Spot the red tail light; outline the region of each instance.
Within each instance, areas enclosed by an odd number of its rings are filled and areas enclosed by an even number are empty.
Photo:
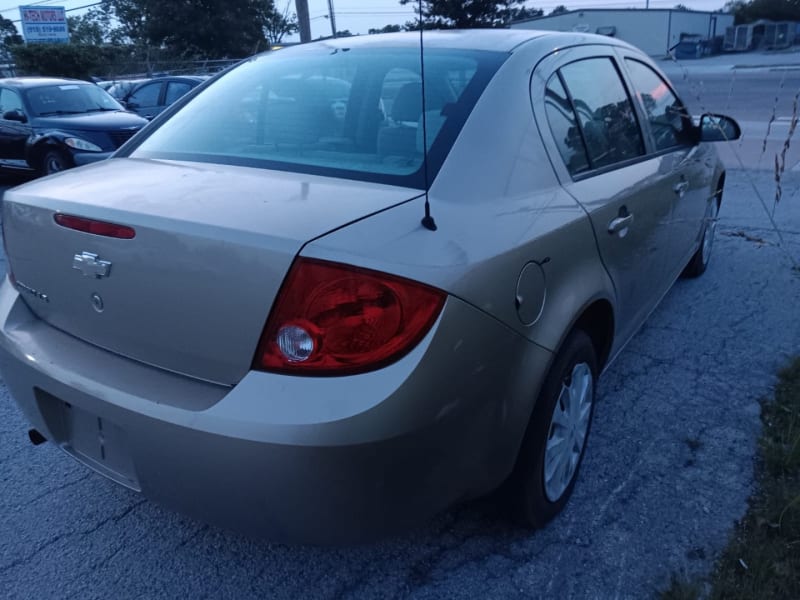
[[[54,215],[54,219],[56,223],[64,227],[88,233],[109,237],[124,239],[133,239],[135,236],[135,230],[130,227],[107,222],[59,213]]]
[[[377,369],[402,357],[424,337],[440,313],[445,299],[445,293],[428,286],[398,277],[364,269],[317,260],[300,258],[293,265],[284,283],[265,327],[254,362],[254,369],[313,375],[345,375]]]

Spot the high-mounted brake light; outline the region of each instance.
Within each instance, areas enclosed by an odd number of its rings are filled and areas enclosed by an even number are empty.
[[[374,271],[319,260],[300,258],[295,262],[285,280],[263,332],[253,365],[255,369],[307,375],[345,375],[374,370],[399,359],[419,343],[438,317],[444,304],[445,294],[441,291],[410,280]]]
[[[134,229],[127,226],[70,215],[58,213],[54,215],[54,221],[58,224],[64,227],[96,235],[124,239],[133,239],[136,235]]]

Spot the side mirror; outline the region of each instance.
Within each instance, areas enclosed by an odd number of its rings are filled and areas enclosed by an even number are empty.
[[[700,141],[705,142],[730,141],[738,139],[741,135],[741,129],[737,122],[732,118],[720,115],[712,114],[703,114],[700,120]]]
[[[23,123],[27,123],[27,117],[22,111],[18,109],[14,109],[3,113],[2,117],[4,120],[17,121]]]

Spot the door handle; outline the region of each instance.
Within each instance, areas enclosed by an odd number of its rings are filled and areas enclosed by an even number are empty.
[[[673,190],[678,196],[682,198],[685,194],[689,187],[689,182],[684,180],[677,183],[673,186]]]
[[[634,217],[633,212],[625,216],[621,216],[614,219],[609,223],[608,228],[608,232],[611,234],[619,233],[623,231],[629,227],[634,221]]]

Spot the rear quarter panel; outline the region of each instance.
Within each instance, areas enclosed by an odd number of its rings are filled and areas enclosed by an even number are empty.
[[[416,200],[317,239],[305,247],[302,254],[323,259],[340,261],[393,273],[430,284],[464,300],[481,309],[525,337],[551,351],[557,348],[584,307],[600,297],[613,303],[613,287],[599,259],[591,225],[583,209],[560,187],[541,141],[531,108],[529,88],[530,75],[543,49],[529,43],[509,57],[482,95],[430,189],[431,212],[439,229],[433,233],[419,224],[424,212],[423,199]],[[540,265],[545,276],[544,304],[536,321],[530,325],[522,322],[516,306],[517,283],[524,267],[532,261]]]

